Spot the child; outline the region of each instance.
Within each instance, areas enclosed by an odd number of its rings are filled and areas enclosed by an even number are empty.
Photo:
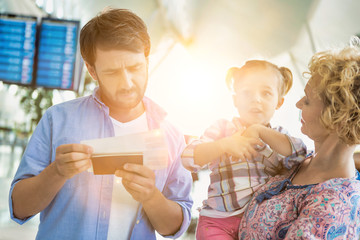
[[[292,72],[287,68],[277,66],[269,62],[260,60],[251,60],[240,68],[229,68],[226,80],[227,84],[233,93],[233,102],[239,113],[239,117],[235,117],[232,121],[220,120],[206,130],[201,138],[190,143],[185,149],[182,155],[182,161],[185,168],[194,172],[208,166],[211,171],[208,192],[208,199],[203,202],[196,234],[196,239],[237,239],[238,230],[241,217],[246,205],[255,191],[261,187],[270,177],[275,175],[285,168],[288,169],[305,159],[306,148],[301,140],[287,135],[285,130],[281,127],[271,128],[270,121],[276,109],[280,108],[283,103],[285,95],[292,86]],[[242,135],[244,130],[251,126],[255,127],[266,126],[264,140],[274,144],[265,145],[263,141],[248,135]]]

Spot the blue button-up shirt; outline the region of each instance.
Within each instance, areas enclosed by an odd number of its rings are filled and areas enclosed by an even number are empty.
[[[56,105],[48,109],[39,123],[28,144],[10,188],[9,203],[11,218],[18,223],[22,224],[31,218],[19,219],[14,216],[13,212],[11,195],[14,187],[18,181],[38,175],[44,169],[55,160],[55,151],[58,146],[63,144],[78,143],[82,140],[114,136],[114,131],[107,106],[102,103],[97,96],[97,88],[92,95]],[[108,228],[113,186],[113,175],[95,175],[90,172],[85,171],[76,175],[67,181],[52,201],[40,214],[40,223],[36,239],[107,239]],[[143,101],[147,115],[148,126],[150,130],[160,128],[165,131],[169,152],[169,163],[168,168],[155,171],[156,177],[156,186],[167,199],[177,202],[181,206],[183,214],[183,222],[179,231],[170,237],[177,238],[186,230],[190,222],[192,202],[190,195],[192,180],[190,172],[182,167],[180,156],[185,146],[184,137],[180,132],[164,119],[166,114],[161,108],[145,96]],[[130,239],[156,239],[154,229],[141,205],[140,205]]]

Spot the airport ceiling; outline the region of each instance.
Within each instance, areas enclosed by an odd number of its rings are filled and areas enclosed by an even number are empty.
[[[75,0],[0,0],[0,11],[43,16],[50,12],[51,16],[70,19],[80,19],[83,24],[104,8],[108,6],[130,9],[143,18],[148,26],[152,41],[152,52],[163,44],[165,37],[181,43],[186,47],[200,51],[214,53],[214,59],[219,54],[226,55],[229,63],[241,63],[247,59],[256,56],[263,56],[267,58],[274,58],[285,53],[299,74],[305,70],[308,61],[313,53],[337,45],[347,43],[350,37],[360,33],[360,1],[348,0],[212,0]]]

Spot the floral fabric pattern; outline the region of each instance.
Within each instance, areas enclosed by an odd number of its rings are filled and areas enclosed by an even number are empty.
[[[239,233],[239,239],[326,239],[330,240],[347,239],[359,239],[360,235],[360,181],[358,180],[359,172],[356,177],[347,179],[343,178],[334,178],[319,184],[300,186],[289,184],[285,190],[274,196],[259,203],[255,198],[261,193],[272,188],[289,177],[291,173],[284,175],[274,177],[255,194],[248,207],[240,224]]]

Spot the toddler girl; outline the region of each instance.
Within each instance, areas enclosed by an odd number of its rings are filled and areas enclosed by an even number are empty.
[[[265,183],[271,177],[283,170],[289,169],[303,160],[306,154],[306,147],[300,139],[289,136],[283,128],[270,126],[270,121],[275,111],[283,104],[285,95],[292,86],[292,73],[287,67],[279,67],[267,61],[259,60],[248,61],[241,68],[233,67],[228,70],[226,81],[233,94],[233,102],[238,111],[239,115],[230,121],[221,119],[207,129],[200,139],[192,141],[185,149],[182,155],[182,161],[185,168],[194,172],[207,167],[211,170],[208,197],[203,203],[197,228],[196,239],[237,239],[238,230],[241,217],[247,204],[255,191]],[[271,139],[272,144],[266,145],[259,139],[251,136],[243,135],[244,130],[251,126],[260,124],[268,127],[267,138]]]

